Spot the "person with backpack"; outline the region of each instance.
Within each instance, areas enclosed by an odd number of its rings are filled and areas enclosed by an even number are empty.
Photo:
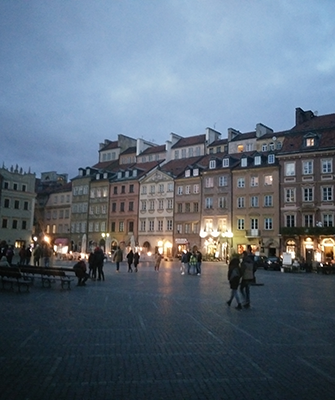
[[[237,305],[236,309],[241,311],[242,307],[238,294],[238,288],[240,281],[241,276],[240,267],[240,263],[239,258],[235,257],[231,259],[231,260],[228,267],[228,278],[231,290],[231,294],[230,299],[227,301],[227,305],[230,306],[234,298],[236,299]]]

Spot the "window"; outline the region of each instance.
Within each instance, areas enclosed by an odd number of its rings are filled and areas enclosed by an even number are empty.
[[[250,228],[253,229],[258,229],[258,219],[256,218],[251,218],[250,223]]]
[[[129,203],[129,211],[134,211],[134,203],[135,202],[131,201]]]
[[[193,192],[194,194],[198,194],[199,192],[199,184],[194,184],[193,187]]]
[[[112,212],[116,212],[116,204],[114,201],[112,204]]]
[[[185,212],[188,213],[190,212],[191,206],[190,208],[190,203],[185,203]]]
[[[195,213],[199,212],[199,203],[195,202],[194,204],[193,202],[193,212]]]
[[[206,188],[210,188],[214,187],[214,178],[212,177],[206,177],[205,180],[205,186]]]
[[[142,211],[146,211],[147,207],[147,204],[145,200],[142,200],[141,203],[141,209]]]
[[[295,215],[286,215],[286,227],[295,227]]]
[[[237,208],[244,208],[245,206],[245,197],[238,197],[237,200]]]
[[[185,234],[187,234],[191,233],[191,224],[187,223],[185,225]]]
[[[275,146],[273,142],[270,142],[269,145],[269,150],[272,151],[275,149]]]
[[[160,193],[164,193],[164,184],[159,184],[158,187],[158,192]]]
[[[150,194],[155,194],[155,185],[150,185]]]
[[[245,226],[245,222],[244,218],[238,218],[237,221],[237,229],[239,230],[243,230],[246,228],[244,228]]]
[[[307,227],[313,227],[314,225],[314,215],[312,214],[305,214],[304,217],[304,226]]]
[[[27,188],[28,187],[24,184],[22,184],[22,191],[25,192],[26,192]]]
[[[244,149],[244,146],[242,145],[238,145],[237,148],[237,152],[242,153]]]
[[[307,138],[305,139],[305,143],[306,147],[311,147],[315,146],[315,138],[310,137],[312,138]]]
[[[209,165],[209,169],[215,169],[216,167],[216,160],[210,160]]]
[[[268,164],[274,164],[275,162],[275,155],[273,154],[269,154],[268,157]]]
[[[213,198],[211,197],[206,197],[205,200],[205,207],[206,209],[210,209],[213,208]]]
[[[313,188],[303,188],[303,201],[308,202],[313,201]]]
[[[142,186],[141,194],[146,195],[147,193],[147,186]]]
[[[285,163],[285,176],[295,176],[295,163],[293,162],[289,162]]]
[[[332,161],[331,159],[321,160],[321,165],[322,173],[332,173]]]
[[[182,234],[182,224],[177,224],[177,232],[178,234]]]
[[[248,158],[242,158],[241,161],[241,167],[247,167],[248,166],[247,159]]]
[[[332,193],[332,187],[323,187],[322,190],[322,201],[332,201],[333,198]]]
[[[192,147],[188,149],[188,155],[189,157],[193,157],[194,151]]]
[[[267,230],[272,230],[273,228],[273,222],[272,218],[268,217],[267,217],[265,218],[264,219],[264,229]]]
[[[222,187],[226,186],[228,185],[228,181],[227,176],[220,176],[219,179],[219,186]]]
[[[115,232],[115,228],[116,226],[115,222],[111,222],[111,232]]]
[[[186,195],[190,194],[190,185],[187,185],[185,188],[185,194],[188,194]]]
[[[5,217],[2,221],[2,228],[7,228],[8,224],[8,221]]]
[[[226,197],[219,197],[218,200],[218,208],[223,209],[227,207],[227,202]]]
[[[19,184],[15,183],[13,185],[13,190],[16,191],[18,190],[18,185]]]
[[[143,232],[147,231],[146,230],[146,220],[141,220],[140,223],[140,230]]]
[[[333,215],[331,214],[324,214],[323,217],[323,226],[326,227],[333,227]]]
[[[261,165],[261,156],[257,155],[259,156],[255,156],[254,163],[256,165]]]
[[[125,204],[126,203],[122,202],[120,204],[120,212],[124,212],[125,210]]]
[[[168,210],[172,210],[173,208],[173,200],[172,199],[168,199],[167,202],[167,208]]]
[[[244,188],[245,186],[245,178],[238,178],[237,183],[237,187],[240,188]]]
[[[197,223],[193,223],[192,226],[192,231],[194,234],[198,234],[199,232],[199,223],[195,222]]]
[[[149,209],[150,211],[154,211],[155,209],[155,200],[150,200],[149,203]]]
[[[175,150],[174,155],[174,159],[179,159],[179,150]]]
[[[193,176],[198,176],[199,174],[199,169],[198,168],[194,168],[193,172]]]
[[[4,202],[4,208],[9,208],[10,206],[10,200],[9,199],[5,199]]]
[[[163,231],[163,220],[158,220],[158,231]]]
[[[178,186],[177,189],[177,193],[178,195],[182,195],[183,193],[183,187],[182,186]]]
[[[18,227],[18,221],[17,220],[13,220],[12,223],[12,229],[17,229]]]
[[[302,172],[304,175],[313,174],[313,161],[309,160],[310,161],[303,161],[303,165]]]
[[[250,199],[250,206],[253,207],[258,207],[259,205],[258,196],[252,196]]]
[[[173,183],[168,183],[167,186],[167,190],[168,192],[172,192],[173,190]]]
[[[124,230],[124,223],[125,222],[121,221],[119,223],[119,232],[123,232]]]
[[[186,149],[182,149],[181,154],[182,158],[186,158]]]
[[[163,210],[164,208],[164,200],[163,199],[159,199],[158,202],[158,208],[159,210]]]
[[[272,175],[266,175],[264,178],[264,185],[268,186],[272,185],[273,179]]]
[[[182,203],[178,203],[177,206],[178,213],[182,213],[183,211],[183,204]]]
[[[285,189],[285,202],[289,203],[294,202],[295,202],[295,189],[289,188],[287,189]]]
[[[117,187],[116,185],[113,189],[113,194],[117,194]]]
[[[253,177],[251,177],[250,180],[250,186],[253,187],[257,187],[259,183],[259,178],[255,176]]]
[[[129,186],[129,193],[134,193],[134,186],[135,185],[131,184]]]
[[[264,198],[264,207],[272,207],[273,205],[273,196],[271,195],[265,195]]]
[[[267,150],[267,144],[262,144],[262,152],[266,152]]]
[[[191,176],[191,172],[188,168],[188,170],[185,170],[185,177],[190,177]]]
[[[230,167],[229,166],[229,158],[225,158],[224,160],[223,158],[222,165],[224,168]]]
[[[19,200],[15,200],[14,203],[14,209],[19,209]]]
[[[167,220],[167,229],[168,231],[172,231],[173,227],[173,223],[171,219]]]

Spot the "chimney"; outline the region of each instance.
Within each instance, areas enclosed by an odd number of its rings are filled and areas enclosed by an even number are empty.
[[[305,122],[310,120],[315,117],[314,113],[311,111],[305,111],[300,108],[296,108],[296,126],[301,124]]]

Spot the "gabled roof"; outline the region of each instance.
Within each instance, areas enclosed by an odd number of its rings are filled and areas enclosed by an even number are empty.
[[[172,146],[172,149],[175,149],[184,147],[193,146],[199,144],[205,144],[206,142],[206,136],[205,134],[201,134],[199,135],[193,136],[185,138],[182,138],[176,143]]]

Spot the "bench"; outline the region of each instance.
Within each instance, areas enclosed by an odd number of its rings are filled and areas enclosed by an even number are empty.
[[[56,268],[52,267],[42,267],[24,266],[20,266],[20,269],[24,276],[28,277],[32,276],[33,277],[36,275],[40,275],[41,282],[43,287],[47,287],[50,288],[52,284],[57,280],[59,280],[61,284],[61,288],[63,289],[65,288],[69,290],[71,289],[71,283],[73,279],[65,273],[67,272],[74,272],[69,269]]]
[[[2,289],[6,289],[7,286],[9,286],[10,290],[14,290],[14,286],[18,287],[18,292],[21,292],[21,288],[23,285],[26,289],[26,293],[30,291],[30,287],[33,283],[32,280],[22,274],[19,268],[15,267],[0,267],[0,275],[2,287]]]

